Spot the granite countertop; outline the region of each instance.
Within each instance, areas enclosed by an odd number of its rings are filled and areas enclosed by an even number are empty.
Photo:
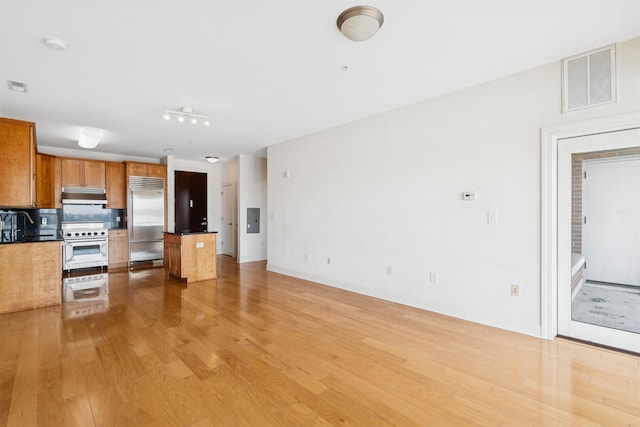
[[[54,233],[46,234],[39,234],[27,236],[22,236],[14,240],[9,240],[3,239],[0,244],[8,244],[29,243],[46,242],[57,241],[62,242],[63,240],[58,231]]]
[[[175,235],[180,236],[186,235],[203,234],[216,234],[219,232],[215,231],[195,231],[193,232],[182,232],[178,233],[172,232],[165,232],[165,234]]]

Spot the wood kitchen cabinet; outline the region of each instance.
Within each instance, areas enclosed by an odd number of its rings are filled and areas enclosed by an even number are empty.
[[[126,193],[125,170],[125,166],[123,163],[109,162],[105,162],[105,169],[106,193],[108,203],[104,208],[123,209],[126,207]]]
[[[141,163],[137,162],[126,162],[126,172],[127,180],[129,176],[155,177],[160,178],[164,178],[166,181],[166,165],[162,164]]]
[[[105,188],[105,161],[87,160],[81,159],[63,158],[61,162],[62,168],[62,187],[77,187],[100,188]]]
[[[116,269],[127,268],[129,265],[129,239],[128,230],[124,229],[120,230],[109,230],[108,239],[108,265],[109,269]]]
[[[45,154],[36,154],[36,207],[41,208],[55,208],[55,190],[54,186],[55,180],[54,161],[55,157]]]
[[[214,279],[217,277],[216,260],[216,233],[196,233],[184,235],[179,235],[171,233],[164,233],[164,265],[170,275],[187,280],[187,283],[204,280]]]
[[[37,243],[21,243],[0,245],[0,292],[0,313],[5,313],[54,305],[59,305],[61,301],[61,283],[62,279],[61,258],[61,242],[39,242]]]
[[[52,160],[53,168],[54,206],[56,208],[61,208],[62,206],[62,159],[59,157],[54,157]]]
[[[37,153],[36,158],[36,207],[41,208],[58,208],[62,207],[61,194],[61,159],[57,157],[45,154]]]
[[[0,166],[0,207],[34,207],[36,202],[36,142],[35,123],[4,118],[0,118]]]

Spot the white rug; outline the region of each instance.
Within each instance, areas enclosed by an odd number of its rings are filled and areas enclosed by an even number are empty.
[[[622,330],[636,333],[640,333],[640,288],[586,282],[576,296],[572,304],[572,320]]]

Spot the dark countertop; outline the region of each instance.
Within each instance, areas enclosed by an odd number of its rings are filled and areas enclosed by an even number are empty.
[[[165,232],[165,234],[167,234],[179,236],[189,235],[200,234],[216,234],[219,232],[215,231],[201,231],[199,232],[182,232],[178,233],[170,232]]]
[[[15,240],[4,240],[0,242],[0,244],[10,244],[27,243],[50,242],[61,242],[64,240],[60,237],[58,233],[54,234],[46,234],[27,236],[22,236]]]

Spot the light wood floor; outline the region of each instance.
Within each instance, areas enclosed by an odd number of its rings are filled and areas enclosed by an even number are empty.
[[[186,285],[165,276],[162,268],[110,274],[109,311],[78,318],[65,318],[64,306],[0,315],[0,425],[19,426],[314,426],[441,426],[466,425],[559,426],[640,426],[640,358],[561,340],[547,341],[491,328],[267,272],[262,262],[237,266],[230,257],[219,257],[219,279]]]

